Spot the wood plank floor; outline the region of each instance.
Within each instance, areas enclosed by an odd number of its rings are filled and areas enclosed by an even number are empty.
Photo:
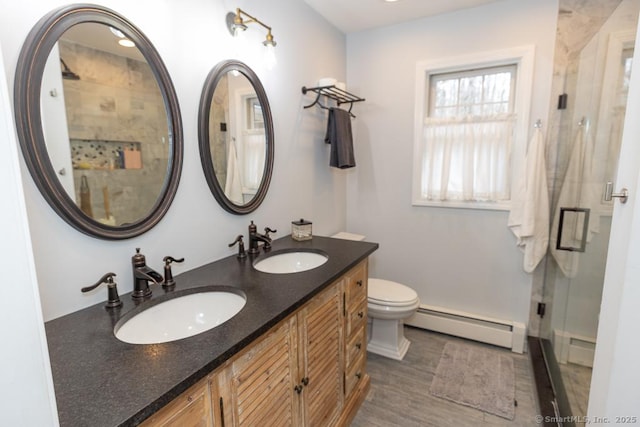
[[[573,415],[583,417],[587,416],[587,410],[592,372],[591,368],[570,363],[565,364],[559,364],[562,375],[563,383],[567,394]]]
[[[397,361],[368,353],[368,371],[371,377],[371,389],[366,399],[352,423],[351,427],[424,427],[522,426],[527,427],[539,425],[535,419],[538,414],[536,393],[530,361],[527,354],[521,355],[506,349],[500,349],[513,358],[516,378],[516,397],[517,403],[515,419],[511,421],[431,395],[429,389],[444,347],[448,341],[460,341],[473,345],[498,348],[484,344],[410,327],[405,327],[405,334],[412,343],[403,361]]]

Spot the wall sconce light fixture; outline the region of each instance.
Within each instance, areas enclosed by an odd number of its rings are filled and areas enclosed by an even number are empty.
[[[275,49],[276,43],[271,32],[272,28],[251,15],[237,8],[235,13],[229,12],[226,17],[227,26],[231,34],[235,37],[237,36],[247,29],[247,24],[255,23],[258,24],[267,30],[267,34],[263,44],[266,47],[265,56],[266,65],[268,69],[272,69],[276,64]]]

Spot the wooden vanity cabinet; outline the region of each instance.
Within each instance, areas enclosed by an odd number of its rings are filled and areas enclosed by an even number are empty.
[[[218,426],[218,423],[214,423],[212,411],[210,383],[209,378],[205,378],[190,388],[159,411],[154,414],[141,425],[144,427],[208,427]]]
[[[343,404],[342,349],[341,280],[322,292],[295,314],[283,322],[236,359],[218,376],[221,393],[224,402],[224,413],[225,425],[236,426],[333,426],[340,415]]]
[[[144,426],[262,426],[347,426],[366,396],[370,380],[365,371],[366,353],[366,311],[367,261],[365,260],[249,346],[145,422]]]
[[[309,426],[330,426],[335,424],[341,413],[344,404],[343,379],[344,354],[342,350],[344,345],[342,298],[342,281],[339,281],[323,292],[309,303],[305,305],[297,315],[298,320],[299,348],[298,356],[299,360],[299,373],[303,387],[301,394],[301,404],[303,424]]]
[[[354,406],[358,406],[364,398],[363,387],[368,387],[369,379],[366,373],[366,355],[367,335],[366,331],[367,321],[367,292],[368,264],[366,259],[347,273],[344,277],[344,293],[345,329],[346,337],[344,381],[345,385],[345,399],[351,400]],[[357,396],[357,389],[363,394]]]
[[[231,362],[217,377],[223,404],[225,426],[263,426],[272,425],[276,426],[299,425],[299,397],[295,388],[298,384],[296,328],[296,317],[291,317],[281,323]]]

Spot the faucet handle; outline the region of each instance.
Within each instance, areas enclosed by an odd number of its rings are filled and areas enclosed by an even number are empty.
[[[91,291],[95,289],[103,283],[107,284],[108,290],[108,299],[106,305],[107,308],[114,308],[122,306],[122,303],[119,297],[117,289],[117,285],[112,278],[117,274],[110,272],[100,278],[98,282],[90,286],[81,288],[81,292],[85,293]]]
[[[234,246],[237,242],[239,245],[239,249],[237,257],[239,259],[243,259],[247,257],[245,250],[243,239],[243,235],[238,235],[234,241],[228,245],[230,248]]]
[[[184,261],[184,258],[177,259],[173,257],[169,256],[165,256],[163,259],[163,262],[165,262],[165,265],[170,265],[172,262],[181,263]]]
[[[266,252],[267,251],[271,249],[271,242],[270,244],[271,238],[270,233],[275,233],[278,231],[277,230],[269,228],[270,227],[265,227],[265,232],[264,237],[268,239],[269,241],[264,243],[263,248]]]
[[[184,258],[177,259],[173,257],[169,256],[164,256],[163,260],[165,264],[164,267],[164,279],[162,283],[162,287],[166,290],[170,290],[174,288],[176,283],[173,277],[171,267],[171,263],[175,262],[178,263],[182,263],[184,260]]]

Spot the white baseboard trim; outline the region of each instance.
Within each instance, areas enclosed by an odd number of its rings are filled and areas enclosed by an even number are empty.
[[[593,367],[593,361],[595,354],[595,350],[596,340],[593,338],[570,333],[570,332],[554,329],[552,337],[552,342],[555,356],[558,362],[563,364],[570,363],[588,367]]]
[[[508,348],[517,353],[524,353],[526,337],[526,325],[522,323],[491,318],[471,313],[448,309],[443,307],[421,305],[416,313],[404,322],[405,324],[438,332]]]

